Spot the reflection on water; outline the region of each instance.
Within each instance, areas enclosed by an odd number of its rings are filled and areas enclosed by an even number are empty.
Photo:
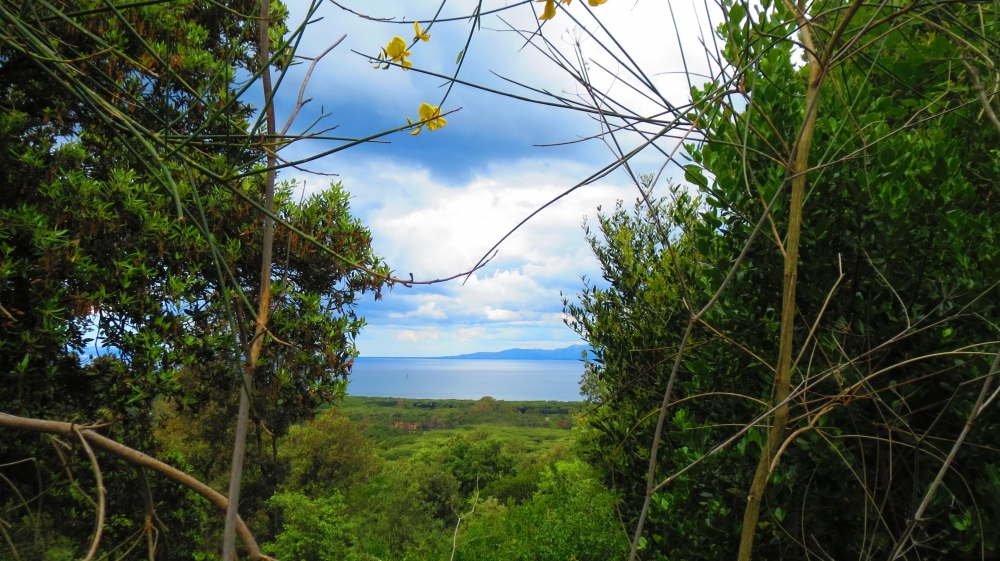
[[[543,400],[578,401],[582,399],[579,393],[579,382],[584,368],[580,360],[482,360],[415,358],[358,358],[355,363],[348,388],[348,394],[360,396],[434,399],[478,399],[487,395],[504,400]]]

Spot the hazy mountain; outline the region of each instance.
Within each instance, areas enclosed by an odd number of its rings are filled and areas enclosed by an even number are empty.
[[[454,356],[438,357],[451,359],[520,360],[575,360],[580,359],[583,351],[591,348],[587,345],[579,344],[559,349],[548,350],[540,349],[511,349],[495,352],[479,352]]]

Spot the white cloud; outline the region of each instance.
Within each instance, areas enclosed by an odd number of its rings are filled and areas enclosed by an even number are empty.
[[[445,276],[468,269],[499,240],[531,212],[573,185],[587,170],[587,166],[565,161],[526,160],[493,165],[463,185],[453,186],[432,178],[430,171],[401,165],[390,160],[373,159],[358,165],[340,168],[344,184],[352,194],[354,208],[363,215],[374,233],[376,247],[400,273],[433,278]],[[582,245],[581,223],[585,215],[592,215],[598,205],[609,205],[619,198],[634,198],[634,187],[610,181],[584,187],[543,211],[505,241],[494,261],[476,276],[481,279],[492,278],[490,289],[493,298],[507,291],[529,286],[534,278],[561,276],[592,258]],[[527,269],[515,274],[508,266],[512,262]],[[553,246],[565,250],[553,253]]]
[[[435,330],[401,330],[396,332],[397,339],[401,341],[414,342],[418,342],[430,339],[434,340],[438,339],[439,333]]]
[[[502,245],[497,259],[463,283],[456,281],[430,287],[396,287],[379,302],[365,304],[361,310],[370,321],[358,344],[367,356],[429,356],[515,347],[553,348],[578,342],[578,337],[562,323],[560,291],[572,295],[581,288],[580,275],[599,276],[599,267],[583,235],[581,224],[585,216],[595,216],[598,205],[610,210],[618,199],[635,199],[634,187],[609,181],[584,188],[549,208],[514,234]],[[467,269],[515,224],[575,181],[584,166],[571,162],[528,160],[493,165],[463,184],[451,185],[435,179],[429,170],[407,168],[388,160],[376,159],[343,169],[344,184],[354,195],[354,208],[373,232],[374,247],[402,277],[412,272],[418,278],[439,278]]]
[[[397,135],[388,146],[356,148],[307,164],[313,170],[338,173],[353,197],[351,206],[373,232],[375,249],[401,277],[440,278],[468,269],[507,232],[531,212],[608,163],[613,157],[598,141],[559,148],[530,148],[530,144],[570,139],[599,132],[598,125],[585,115],[506,100],[457,85],[444,109],[463,107],[443,130],[414,137]],[[427,356],[518,347],[554,348],[577,342],[577,336],[562,323],[560,291],[570,296],[580,289],[580,276],[598,277],[600,271],[580,228],[584,216],[593,217],[598,206],[610,211],[617,199],[634,200],[637,191],[621,170],[595,184],[583,187],[537,215],[504,242],[494,260],[466,281],[428,287],[397,287],[380,302],[366,302],[360,311],[370,320],[358,343],[367,356]],[[324,18],[305,37],[302,54],[314,54],[345,32],[348,38],[322,61],[307,94],[316,99],[301,119],[309,122],[321,107],[337,107],[330,124],[347,121],[342,134],[373,133],[365,128],[375,122],[403,123],[420,102],[441,98],[440,79],[394,69],[378,72],[352,50],[373,54],[395,34],[409,38],[413,27],[362,20],[325,2],[318,15]],[[696,18],[693,6],[647,0],[610,2],[593,9],[641,67],[660,93],[679,105],[687,101],[689,83],[678,72],[685,68],[671,19],[671,7],[681,33],[683,49],[691,72],[708,71],[697,30],[710,25],[705,13]],[[513,33],[490,31],[506,27],[495,17],[487,17],[475,37],[461,77],[509,91],[518,90],[489,71],[569,97],[583,93],[569,77]],[[468,21],[436,24],[431,42],[417,44],[412,58],[417,66],[444,73],[453,72],[455,56],[467,40]],[[611,76],[592,63],[588,70],[596,86],[640,112],[655,113],[656,104],[619,82],[624,78],[634,81],[617,61],[599,52],[593,39],[583,40],[583,53],[619,76]],[[439,1],[387,0],[378,3],[347,0],[347,6],[379,16],[403,16],[426,20],[439,5]],[[574,38],[583,36],[566,13],[546,24],[546,35],[571,59]],[[637,173],[656,171],[663,157],[650,149],[632,161]],[[504,19],[524,29],[534,24],[530,8],[521,6],[504,13]],[[444,17],[468,14],[479,0],[448,1]],[[582,1],[568,7],[587,28],[597,30]],[[286,95],[294,96],[305,64],[291,72]],[[309,178],[310,191],[328,183],[326,179]],[[500,0],[486,0],[484,11],[506,5]],[[303,9],[301,0],[289,3],[294,16]],[[474,159],[464,143],[478,141]],[[626,151],[638,138],[622,137]],[[283,178],[307,176],[292,171]],[[427,146],[437,147],[430,157]]]
[[[517,320],[522,318],[522,314],[511,310],[499,309],[495,309],[489,306],[485,306],[484,311],[488,319],[492,320],[501,321]]]
[[[437,303],[433,301],[422,304],[414,311],[403,313],[390,313],[389,317],[393,319],[414,318],[443,319],[447,319],[447,314],[443,311],[437,308]]]

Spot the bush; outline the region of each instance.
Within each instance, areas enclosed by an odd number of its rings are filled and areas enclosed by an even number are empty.
[[[615,517],[613,496],[596,480],[591,469],[582,462],[557,462],[542,474],[534,497],[520,505],[505,507],[492,498],[481,503],[470,519],[455,556],[462,561],[591,561],[603,561],[623,558],[628,553],[628,540]]]
[[[268,502],[268,506],[281,510],[283,519],[282,531],[277,535],[273,543],[264,544],[262,548],[264,552],[284,561],[339,561],[350,557],[354,525],[349,521],[343,499],[339,493],[323,498],[313,500],[300,493],[292,492],[275,494]]]
[[[372,441],[362,436],[348,418],[335,409],[328,409],[319,415],[310,423],[291,427],[279,450],[279,457],[289,462],[289,474],[286,480],[286,490],[303,492],[311,495],[324,495],[337,491],[344,492],[355,483],[364,481],[372,475],[377,465]]]

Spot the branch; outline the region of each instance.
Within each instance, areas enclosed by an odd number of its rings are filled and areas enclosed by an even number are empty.
[[[229,501],[225,522],[223,542],[223,561],[234,561],[236,557],[235,544],[236,523],[238,516],[239,496],[245,456],[246,436],[249,417],[250,395],[256,368],[262,347],[270,310],[271,293],[270,284],[273,238],[274,189],[276,177],[276,156],[273,150],[267,152],[267,170],[264,188],[264,207],[266,211],[263,222],[260,291],[259,305],[255,325],[255,334],[245,354],[245,358],[229,484]],[[269,136],[274,135],[276,127],[270,66],[269,12],[270,0],[261,0],[260,9],[261,22],[259,26],[258,46],[263,94],[266,104],[266,129]],[[300,91],[301,98],[308,80],[308,75]]]
[[[166,534],[168,530],[156,514],[154,503],[148,481],[143,468],[139,466],[135,466],[136,475],[140,485],[140,490],[143,497],[145,513],[145,519],[143,531],[146,535],[149,557],[150,561],[155,561],[158,557],[167,558]],[[160,545],[160,535],[164,541]]]
[[[976,402],[962,431],[952,447],[951,451],[939,470],[934,480],[928,489],[921,503],[890,556],[890,561],[894,561],[901,556],[907,542],[910,538],[918,523],[923,522],[923,515],[929,505],[942,481],[945,474],[949,469],[956,456],[959,449],[963,444],[975,421],[987,404],[985,400],[994,377],[1000,369],[1000,352],[998,352],[992,366],[989,374],[985,379],[981,390]]]
[[[453,561],[457,548],[457,536],[462,520],[473,514],[477,505],[479,497],[478,480],[477,483],[477,487],[472,508],[468,513],[461,515],[458,518],[453,536],[453,547],[449,561]]]
[[[97,552],[103,532],[104,523],[106,511],[105,490],[103,483],[103,479],[96,456],[84,437],[80,434],[79,430],[74,425],[73,429],[83,446],[92,465],[94,473],[98,497],[97,504],[97,518],[95,522],[95,530],[90,549],[84,561],[92,561]]]
[[[796,291],[800,235],[805,197],[806,174],[819,103],[819,96],[825,72],[824,67],[826,61],[817,58],[809,23],[803,14],[791,9],[799,24],[802,41],[808,48],[808,77],[805,114],[798,138],[793,145],[794,157],[792,187],[789,208],[787,239],[785,250],[779,349],[774,385],[775,401],[781,404],[777,409],[751,485],[744,514],[738,560],[750,561],[762,499],[769,479],[772,462],[784,436],[789,414],[788,398],[793,365],[792,360],[796,306]],[[847,25],[849,17],[841,25],[841,29]]]
[[[11,551],[15,561],[20,561],[21,559],[17,550],[9,535],[4,527],[7,523],[0,519],[0,532]]]
[[[310,101],[311,99],[303,100],[304,94],[313,72],[319,61],[327,54],[336,47],[346,38],[346,34],[344,34],[325,50],[313,59],[307,72],[303,80],[299,91],[295,108],[280,133],[281,137],[285,135],[290,127],[293,123],[302,107]]]
[[[970,73],[975,87],[977,91],[985,112],[999,133],[1000,131],[1000,121],[994,111],[977,72],[973,66],[963,59],[962,62]]]
[[[20,417],[0,412],[0,428],[23,430],[45,434],[53,434],[69,437],[78,434],[94,447],[121,459],[133,465],[149,469],[192,490],[208,500],[224,513],[230,503],[226,497],[200,481],[177,469],[145,454],[85,428],[78,428],[70,423]],[[251,560],[270,559],[262,554],[258,545],[242,519],[237,518],[236,530],[248,552]]]

